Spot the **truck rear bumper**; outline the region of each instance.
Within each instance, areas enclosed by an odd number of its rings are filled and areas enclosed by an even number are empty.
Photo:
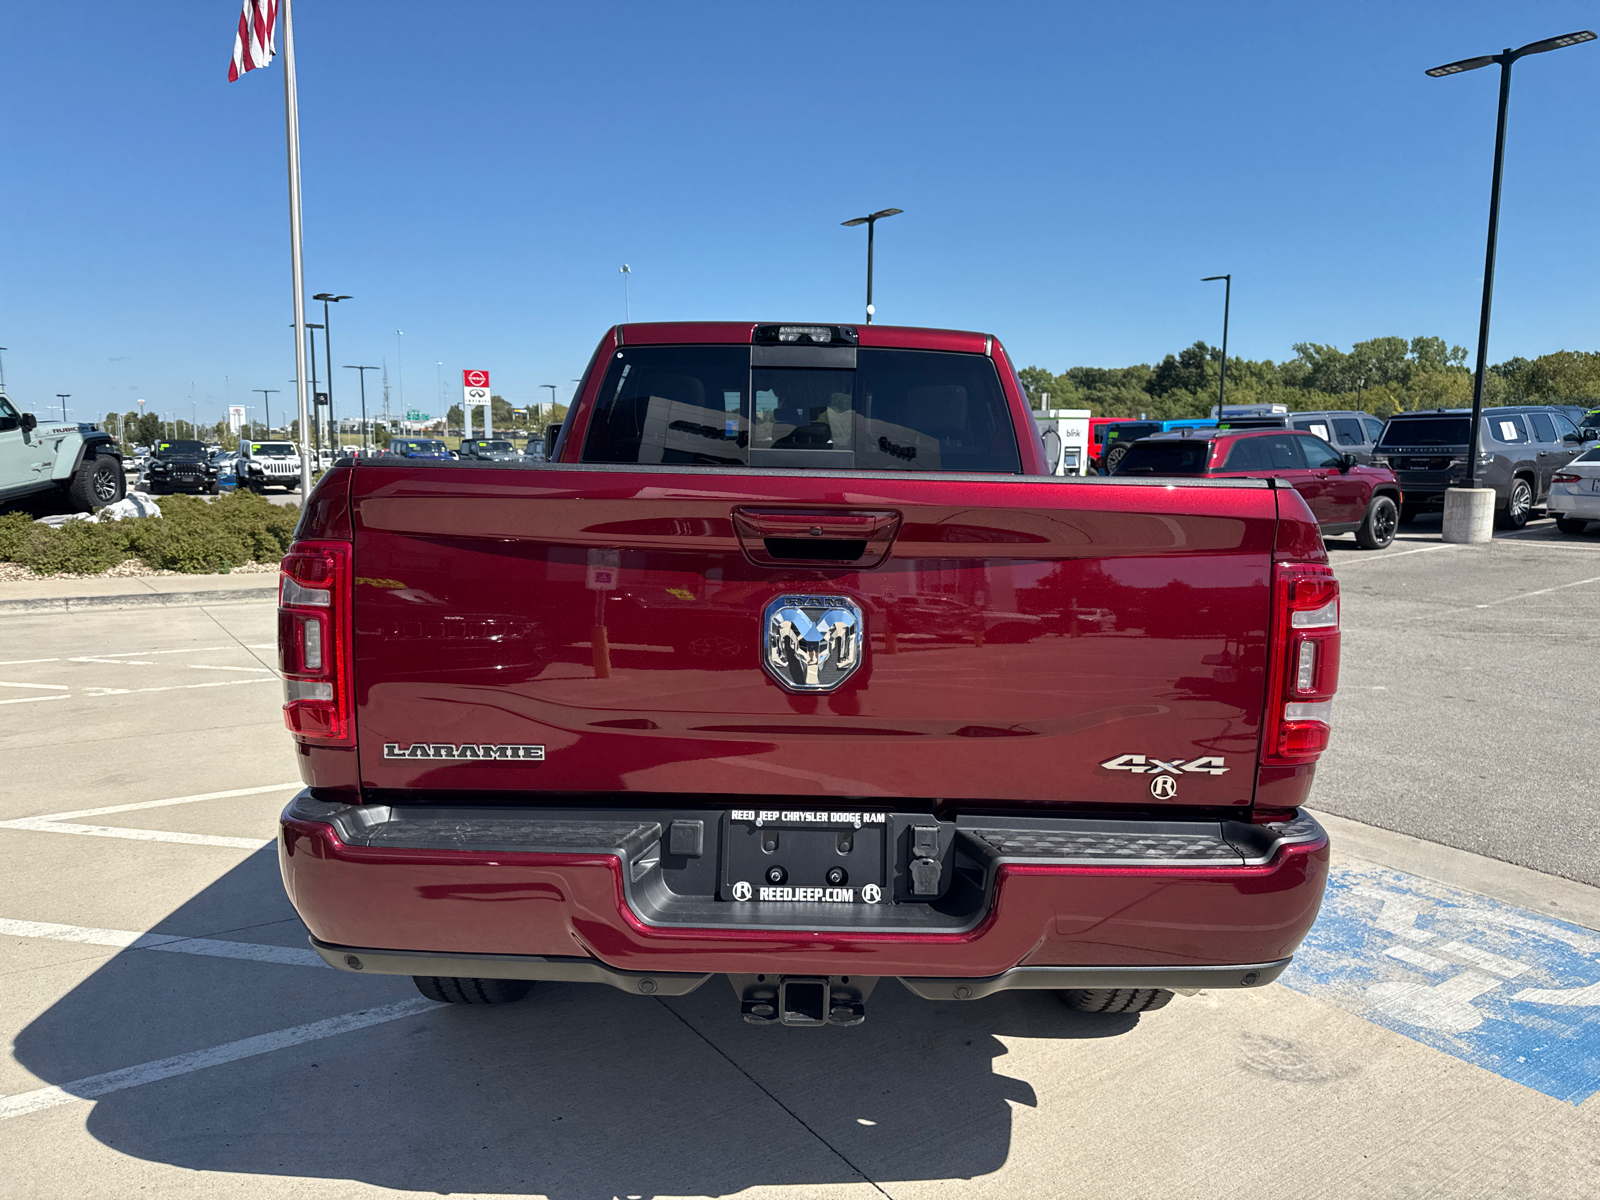
[[[959,818],[948,824],[952,880],[943,897],[929,904],[741,904],[673,891],[664,881],[663,862],[673,863],[662,832],[681,811],[357,807],[317,801],[308,790],[284,810],[279,848],[285,886],[322,956],[337,968],[394,974],[592,980],[631,990],[681,995],[714,973],[900,977],[920,996],[966,999],[1009,988],[1253,986],[1276,978],[1316,918],[1327,875],[1329,842],[1318,824],[1304,813],[1280,825],[1022,817]]]
[[[597,983],[632,993],[677,996],[689,994],[711,978],[713,973],[624,971],[590,958],[426,953],[332,945],[311,938],[312,947],[331,967],[353,973]],[[1147,966],[1143,967],[1021,966],[991,977],[900,977],[900,982],[921,998],[933,1000],[968,1000],[1010,990],[1056,990],[1080,988],[1229,988],[1261,986],[1276,979],[1292,960],[1288,957],[1274,962],[1225,966]]]

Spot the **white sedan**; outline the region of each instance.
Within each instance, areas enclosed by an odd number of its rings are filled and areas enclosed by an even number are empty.
[[[1581,534],[1591,522],[1600,522],[1600,447],[1594,447],[1560,468],[1553,478],[1546,507],[1549,515],[1555,517],[1560,531],[1567,534]]]

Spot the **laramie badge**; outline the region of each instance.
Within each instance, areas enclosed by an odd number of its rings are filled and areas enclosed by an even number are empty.
[[[836,689],[859,668],[865,650],[863,617],[860,607],[850,598],[838,595],[809,595],[791,594],[778,597],[766,606],[763,621],[763,667],[781,686],[790,691],[804,693],[827,693]]]

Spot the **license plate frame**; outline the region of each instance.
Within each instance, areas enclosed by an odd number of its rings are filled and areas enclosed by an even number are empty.
[[[781,904],[869,906],[885,902],[888,897],[888,825],[886,812],[849,812],[785,809],[761,810],[733,810],[725,815],[717,897],[723,901],[760,905]],[[842,882],[829,881],[828,872],[836,869],[845,873]],[[768,874],[778,867],[781,878]]]

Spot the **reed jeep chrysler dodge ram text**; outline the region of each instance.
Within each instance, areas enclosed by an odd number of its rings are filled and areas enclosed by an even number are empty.
[[[280,853],[284,883],[320,954],[337,969],[413,976],[425,996],[467,1004],[516,1000],[537,980],[588,981],[648,995],[680,995],[724,974],[747,1021],[853,1025],[886,976],[930,1000],[969,1000],[1010,988],[1053,989],[1078,1008],[1125,1012],[1160,1006],[1176,987],[1258,987],[1279,975],[1316,917],[1327,873],[1328,838],[1301,806],[1327,738],[1339,658],[1338,590],[1313,515],[1295,488],[1270,480],[1050,478],[1026,399],[1000,342],[984,334],[916,328],[691,323],[618,326],[607,333],[588,367],[551,462],[363,459],[333,467],[312,496],[282,570],[279,631],[288,723],[307,785],[282,814]]]

